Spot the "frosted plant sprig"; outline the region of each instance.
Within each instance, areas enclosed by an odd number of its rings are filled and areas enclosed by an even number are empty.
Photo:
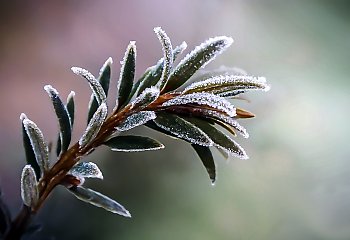
[[[102,171],[95,163],[82,161],[97,148],[103,145],[117,152],[139,152],[160,150],[166,147],[161,142],[146,136],[129,135],[128,131],[136,127],[145,126],[176,139],[189,143],[197,154],[209,176],[211,183],[215,184],[217,174],[215,160],[211,151],[216,149],[228,156],[232,156],[241,159],[248,159],[248,155],[236,140],[237,133],[246,138],[250,137],[247,130],[239,123],[240,119],[254,117],[252,113],[239,107],[232,103],[233,97],[251,90],[269,91],[269,87],[265,78],[249,76],[241,71],[228,71],[227,74],[221,70],[203,74],[197,72],[225,50],[233,43],[232,38],[224,36],[211,38],[196,47],[175,65],[175,61],[187,47],[185,41],[173,49],[170,38],[160,27],[154,29],[163,50],[162,58],[154,65],[148,68],[142,76],[135,81],[136,49],[136,41],[131,41],[127,47],[121,66],[117,85],[117,95],[114,100],[115,106],[108,108],[107,99],[112,73],[113,58],[108,58],[101,68],[97,79],[91,72],[79,67],[72,67],[73,72],[87,80],[92,91],[88,111],[86,129],[75,143],[71,143],[75,112],[74,91],[70,93],[65,104],[60,98],[57,90],[50,85],[44,87],[49,96],[56,114],[59,128],[56,150],[57,155],[53,158],[42,132],[37,125],[24,114],[20,116],[26,160],[26,164],[22,172],[21,181],[22,210],[13,220],[0,200],[0,223],[5,223],[0,228],[0,239],[19,239],[28,229],[31,217],[36,214],[54,188],[59,185],[63,186],[78,199],[122,216],[131,217],[129,211],[118,202],[94,190],[84,187],[87,178],[103,179]],[[109,114],[108,109],[113,109]]]

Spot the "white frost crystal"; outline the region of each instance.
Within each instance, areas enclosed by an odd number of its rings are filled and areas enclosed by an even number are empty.
[[[95,163],[91,162],[83,162],[76,164],[68,173],[80,179],[89,178],[96,178],[103,179],[103,175],[101,171]]]
[[[131,103],[131,106],[134,108],[138,107],[140,108],[144,108],[146,107],[158,98],[160,93],[159,89],[157,87],[151,86],[153,87],[147,88]]]
[[[224,112],[230,116],[231,117],[237,116],[236,115],[236,110],[235,108],[230,102],[223,98],[209,93],[190,93],[192,94],[181,95],[163,103],[162,106],[166,107],[167,106],[181,105],[190,104],[206,105]]]
[[[126,131],[136,127],[144,124],[147,122],[156,118],[156,116],[155,112],[151,111],[143,111],[136,113],[126,118],[126,119],[123,123],[116,127],[117,130],[120,131]]]

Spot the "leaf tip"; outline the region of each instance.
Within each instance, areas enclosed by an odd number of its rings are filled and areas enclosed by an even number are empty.
[[[27,117],[25,113],[21,113],[20,116],[20,120],[23,122],[24,119],[27,119]]]

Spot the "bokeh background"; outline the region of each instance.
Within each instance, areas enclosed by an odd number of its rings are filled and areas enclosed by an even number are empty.
[[[36,219],[44,225],[40,236],[49,239],[247,239],[350,239],[350,166],[349,129],[350,24],[349,1],[281,1],[207,0],[91,1],[23,1],[0,1],[0,184],[6,200],[14,215],[20,206],[19,177],[25,162],[22,147],[19,114],[24,112],[39,125],[48,140],[56,140],[57,125],[50,101],[43,89],[44,84],[52,84],[64,97],[72,90],[76,91],[77,109],[77,123],[74,134],[76,141],[84,130],[86,123],[87,106],[90,93],[88,84],[70,72],[70,66],[81,66],[96,74],[104,61],[111,55],[114,60],[113,78],[118,79],[121,58],[129,41],[136,40],[138,50],[137,75],[141,75],[145,68],[155,63],[162,55],[160,45],[152,29],[161,25],[171,38],[174,45],[187,41],[189,50],[209,37],[219,35],[233,36],[235,44],[206,68],[212,70],[222,65],[239,67],[254,75],[266,76],[273,89],[267,93],[254,92],[246,95],[252,103],[241,101],[237,103],[257,114],[255,119],[244,122],[251,135],[250,139],[237,139],[250,155],[248,162],[235,159],[227,162],[220,155],[216,156],[219,178],[215,187],[211,186],[201,162],[189,146],[143,128],[136,129],[133,133],[151,135],[166,144],[166,150],[143,153],[111,153],[106,149],[99,149],[87,159],[97,162],[104,173],[105,181],[90,180],[87,185],[116,199],[131,211],[133,218],[127,219],[80,202],[62,188],[57,188]],[[112,85],[111,97],[116,92]]]

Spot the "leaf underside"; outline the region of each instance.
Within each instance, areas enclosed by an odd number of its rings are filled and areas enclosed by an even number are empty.
[[[191,145],[194,149],[201,160],[203,164],[206,169],[209,176],[212,184],[214,184],[216,180],[216,168],[213,156],[209,147],[206,147],[194,144],[191,144]]]
[[[105,142],[104,144],[111,148],[111,150],[115,151],[130,152],[137,152],[151,150],[156,150],[164,148],[164,145],[162,144],[158,141],[148,137],[142,136],[138,136],[128,135],[126,136],[119,136],[111,139]]]

